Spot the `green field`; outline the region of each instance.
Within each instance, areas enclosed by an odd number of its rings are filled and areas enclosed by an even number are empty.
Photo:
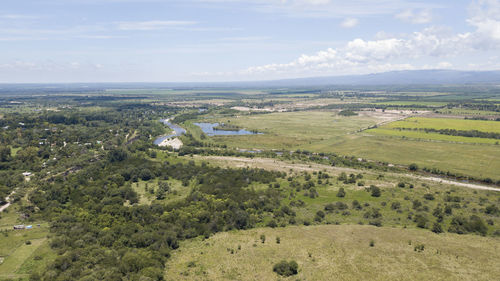
[[[495,280],[500,274],[500,264],[499,238],[487,238],[471,235],[462,236],[451,234],[436,234],[423,230],[351,225],[326,225],[277,228],[265,228],[217,234],[207,240],[197,239],[181,243],[181,249],[175,252],[167,265],[166,280],[357,280]],[[298,275],[288,278],[280,278],[272,269],[274,264],[284,259],[297,261],[299,268]],[[422,252],[414,251],[417,244],[425,245]],[[265,244],[260,241],[260,235],[266,235]],[[280,244],[276,243],[276,237],[280,237]],[[370,240],[375,244],[370,247]]]
[[[500,168],[500,147],[496,145],[469,144],[442,142],[421,141],[389,137],[381,137],[366,135],[354,135],[330,148],[339,154],[352,155],[368,159],[374,159],[388,163],[408,165],[412,163],[417,163],[420,167],[435,168],[445,171],[457,172],[466,175],[475,176],[481,178],[489,177],[496,180],[500,179],[500,175],[498,172]]]
[[[455,136],[436,133],[429,133],[422,131],[417,131],[401,130],[391,129],[384,127],[379,127],[381,128],[371,129],[366,131],[366,133],[378,135],[383,136],[387,136],[402,137],[420,140],[431,140],[449,142],[469,143],[488,144],[499,144],[500,140],[496,139],[483,138],[473,137]]]
[[[496,121],[472,120],[459,119],[443,118],[431,118],[417,117],[407,118],[407,119],[395,122],[389,124],[384,126],[386,128],[399,128],[422,129],[426,128],[439,129],[469,130],[476,130],[484,132],[489,132],[500,133],[500,122]]]
[[[397,105],[406,106],[414,106],[412,105],[419,106],[438,107],[442,107],[447,105],[447,103],[445,102],[424,101],[423,101],[384,101],[380,102],[376,102],[375,104],[384,105],[399,106]]]
[[[234,136],[219,136],[212,138],[217,142],[226,143],[228,146],[242,148],[285,149],[293,150],[305,148],[312,144],[319,143],[330,145],[341,139],[344,135],[354,133],[360,130],[376,124],[381,121],[375,117],[365,116],[361,116],[345,117],[339,116],[334,112],[314,111],[292,112],[252,115],[241,116],[237,118],[224,119],[214,120],[220,122],[226,122],[230,121],[230,124],[251,130],[256,130],[263,133],[262,135]]]
[[[44,222],[28,222],[19,220],[19,204],[15,203],[8,208],[6,212],[1,212],[0,223],[0,250],[0,280],[17,279],[27,280],[30,273],[43,270],[46,264],[53,260],[55,253],[50,249],[47,237],[49,230],[48,224]],[[13,225],[18,224],[33,225],[33,229],[13,230]],[[41,224],[40,228],[36,224]],[[30,244],[25,242],[30,240]]]
[[[351,117],[340,117],[333,112],[315,111],[292,112],[252,115],[243,115],[236,118],[215,119],[219,122],[228,122],[243,128],[257,130],[265,134],[259,135],[235,136],[219,136],[210,138],[213,142],[225,144],[233,148],[277,149],[290,150],[303,149],[316,152],[334,152],[340,155],[348,155],[395,164],[408,165],[415,162],[421,167],[432,168],[482,178],[488,177],[500,181],[500,160],[500,146],[496,145],[498,139],[473,138],[412,131],[395,130],[392,128],[423,128],[469,130],[478,130],[486,132],[500,132],[500,122],[492,121],[415,117],[390,123],[375,129],[371,129],[360,133],[358,131],[382,121],[380,116],[363,115]],[[194,136],[199,136],[201,129],[190,128]]]

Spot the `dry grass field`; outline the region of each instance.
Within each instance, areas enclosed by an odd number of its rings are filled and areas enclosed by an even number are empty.
[[[206,240],[197,239],[184,242],[167,263],[166,280],[496,280],[500,274],[500,240],[496,238],[486,238],[475,235],[437,234],[423,230],[353,225],[324,225],[277,228],[264,228],[218,234]],[[287,278],[279,277],[272,269],[274,264],[284,259],[297,261],[299,268],[298,275]],[[424,250],[420,252],[415,250],[416,245],[424,245]],[[265,235],[265,244],[260,240],[261,235]],[[275,242],[278,236],[281,243]],[[372,240],[374,245],[370,246]]]

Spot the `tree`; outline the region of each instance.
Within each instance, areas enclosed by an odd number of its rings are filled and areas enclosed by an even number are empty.
[[[341,187],[338,192],[336,196],[339,197],[345,197],[345,193],[346,194],[344,189],[345,188]]]
[[[292,260],[293,261],[288,262],[285,260],[283,260],[273,266],[273,271],[275,272],[279,275],[287,277],[289,276],[296,275],[298,272],[298,266],[297,262]]]
[[[418,165],[414,163],[413,163],[409,165],[409,170],[412,171],[417,171],[418,169]]]
[[[0,162],[3,162],[10,161],[12,157],[11,156],[11,148],[8,146],[0,146]]]
[[[371,196],[374,197],[379,197],[381,196],[381,192],[380,188],[376,187],[378,186],[372,185],[370,186]]]
[[[443,230],[441,224],[440,224],[436,222],[433,224],[432,231],[433,232],[438,234],[443,232]]]

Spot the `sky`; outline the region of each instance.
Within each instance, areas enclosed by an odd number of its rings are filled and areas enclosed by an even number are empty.
[[[0,0],[0,83],[107,82],[192,82],[265,80],[289,78],[362,74],[401,70],[425,69],[500,70],[500,0],[446,0],[440,1],[414,0],[140,0]]]

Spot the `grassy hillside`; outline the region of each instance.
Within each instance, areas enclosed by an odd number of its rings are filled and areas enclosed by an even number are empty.
[[[500,250],[500,239],[480,237],[475,235],[436,234],[422,230],[352,225],[325,225],[319,226],[275,228],[265,228],[218,234],[206,240],[199,239],[183,242],[179,250],[174,253],[167,265],[166,280],[495,280],[500,274]],[[296,261],[299,266],[298,275],[287,278],[279,277],[273,270],[273,265],[283,259]],[[415,251],[416,245],[424,245],[424,251]],[[261,235],[265,235],[265,244],[260,240]],[[275,242],[278,236],[281,243]]]

